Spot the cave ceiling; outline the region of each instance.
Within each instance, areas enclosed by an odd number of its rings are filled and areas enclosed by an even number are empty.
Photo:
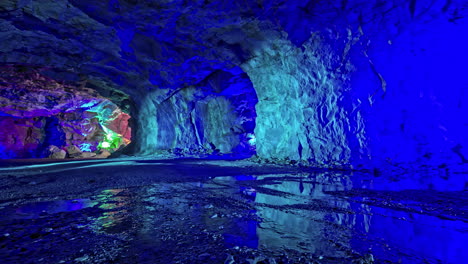
[[[13,1],[5,0],[0,7],[0,37],[4,40],[0,48],[1,62],[6,63],[45,66],[55,69],[52,73],[56,78],[74,81],[87,80],[90,85],[119,89],[133,96],[145,91],[159,88],[166,89],[174,89],[198,83],[215,71],[222,69],[226,71],[241,63],[250,56],[249,51],[253,45],[259,44],[264,36],[260,34],[262,27],[280,27],[268,18],[285,9],[285,3],[278,1],[106,1],[50,1],[46,0],[30,1]]]

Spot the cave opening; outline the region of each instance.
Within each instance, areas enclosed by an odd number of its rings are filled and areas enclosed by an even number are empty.
[[[228,71],[222,70],[217,70],[208,75],[205,79],[195,85],[184,87],[171,92],[156,90],[147,94],[139,105],[138,114],[139,129],[138,136],[141,141],[135,142],[139,153],[150,155],[161,153],[172,154],[176,156],[192,156],[196,157],[217,156],[228,156],[240,158],[248,158],[255,154],[255,133],[256,113],[255,106],[258,101],[255,90],[247,75],[239,68],[235,68]],[[148,117],[148,112],[156,112],[156,118]]]

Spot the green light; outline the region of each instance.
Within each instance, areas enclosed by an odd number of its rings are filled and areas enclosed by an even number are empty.
[[[122,136],[119,134],[103,126],[103,129],[105,133],[106,133],[103,141],[99,143],[98,148],[103,149],[115,149],[119,148],[122,142]]]

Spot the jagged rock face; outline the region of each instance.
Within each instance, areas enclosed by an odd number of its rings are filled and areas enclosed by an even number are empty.
[[[257,151],[261,157],[298,160],[311,160],[318,162],[340,161],[344,163],[349,162],[351,150],[348,145],[347,124],[351,121],[346,110],[338,106],[340,99],[343,95],[344,75],[330,71],[330,61],[325,58],[315,56],[318,51],[325,53],[332,51],[325,48],[319,38],[303,44],[304,50],[299,49],[286,40],[275,39],[265,45],[262,51],[258,53],[256,57],[242,65],[251,78],[259,97],[259,102],[256,106],[258,118],[255,133],[258,139],[257,144]]]
[[[85,76],[88,84],[108,91],[119,90],[128,95],[134,103],[136,152],[150,155],[162,149],[179,149],[184,152],[252,153],[255,140],[257,153],[261,158],[301,160],[325,164],[365,164],[369,165],[411,163],[436,165],[467,161],[468,129],[466,111],[466,80],[461,63],[468,60],[466,33],[468,29],[466,17],[467,4],[462,0],[410,1],[400,0],[272,1],[144,1],[38,0],[24,1],[4,0],[0,5],[0,62],[36,64],[66,70],[70,74],[55,76],[71,80],[81,80]],[[221,79],[246,85],[223,84],[217,88],[210,84],[221,73]]]
[[[247,156],[255,154],[254,132],[256,115],[255,106],[257,99],[256,93],[247,75],[239,68],[232,68],[230,72],[218,71],[213,73],[203,81],[194,86],[188,87],[168,93],[163,90],[157,90],[145,96],[144,100],[136,103],[140,105],[139,121],[142,126],[138,130],[140,138],[144,138],[150,140],[139,144],[140,152],[149,154],[155,150],[168,150],[177,154],[197,154],[234,153],[238,155]]]
[[[255,92],[252,85],[246,75],[239,70],[241,75],[235,75],[225,72],[216,72],[196,87],[189,87],[179,92],[157,105],[156,109],[158,126],[157,149],[178,149],[191,148],[195,152],[206,153],[219,152],[223,153],[254,154],[255,144],[248,142],[253,136],[256,116],[255,105],[257,101]]]
[[[13,67],[0,67],[0,124],[2,128],[0,132],[1,158],[38,158],[51,156],[55,158],[64,156],[60,148],[67,151],[69,157],[84,157],[82,152],[91,152],[100,149],[117,149],[130,143],[131,129],[128,124],[129,115],[123,112],[113,103],[97,94],[94,90],[69,84],[62,84],[42,75],[40,69],[36,70],[25,66]]]

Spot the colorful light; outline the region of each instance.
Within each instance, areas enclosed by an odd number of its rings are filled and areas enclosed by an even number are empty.
[[[102,127],[105,133],[106,133],[104,138],[102,142],[100,144],[99,142],[98,148],[103,149],[116,149],[120,147],[122,143],[122,135],[118,134],[104,126]]]
[[[91,144],[87,143],[83,143],[78,146],[79,147],[81,151],[85,152],[89,152],[93,151],[91,149]]]

